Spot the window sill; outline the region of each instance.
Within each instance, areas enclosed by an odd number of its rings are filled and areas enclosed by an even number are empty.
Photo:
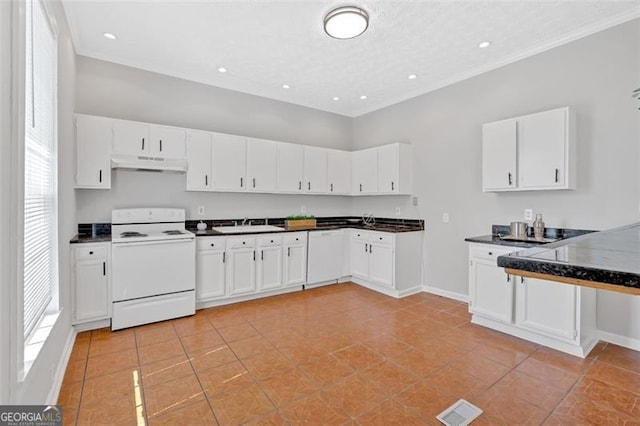
[[[20,381],[24,381],[50,334],[61,313],[60,309],[44,315],[40,322],[25,342],[24,347],[23,367]]]

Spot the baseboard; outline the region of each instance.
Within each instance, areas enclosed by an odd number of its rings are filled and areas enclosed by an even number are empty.
[[[468,295],[454,292],[426,285],[423,285],[423,291],[429,293],[440,296],[460,301],[468,304]]]
[[[96,329],[105,328],[111,328],[111,318],[107,319],[99,320],[89,322],[81,323],[73,325],[74,328],[77,333]]]
[[[258,299],[294,292],[303,290],[302,285],[296,285],[298,286],[285,287],[263,292],[232,297],[228,297],[217,299],[198,301],[196,303],[196,310],[204,309],[214,307],[227,305],[235,303]]]
[[[57,404],[58,399],[66,369],[73,349],[77,332],[73,327],[71,327],[61,356],[57,366],[56,370],[47,399],[47,404],[52,405]]]
[[[640,351],[640,340],[600,330],[598,330],[600,340],[630,349],[637,351]]]

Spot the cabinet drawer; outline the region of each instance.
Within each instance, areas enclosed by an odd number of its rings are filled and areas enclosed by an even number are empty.
[[[99,259],[103,259],[107,257],[107,247],[103,246],[93,246],[89,247],[79,247],[75,249],[75,256],[76,260]]]
[[[282,244],[282,237],[278,235],[279,236],[272,235],[268,235],[266,236],[262,236],[257,238],[257,245],[261,247],[278,246]]]
[[[305,243],[307,239],[307,233],[305,232],[294,232],[296,233],[291,233],[283,237],[284,244],[288,244]]]
[[[196,244],[197,250],[212,250],[225,249],[226,241],[226,237],[198,237],[196,240]]]
[[[369,241],[370,237],[370,236],[369,232],[365,231],[357,230],[353,230],[351,236],[352,239],[354,240]]]
[[[393,244],[394,239],[394,235],[392,234],[375,232],[375,233],[370,234],[369,239],[370,242],[374,242],[382,244]]]
[[[470,249],[470,258],[480,258],[490,260],[496,260],[498,256],[504,255],[518,250],[511,249],[507,249],[497,246],[471,246]]]
[[[227,245],[226,243],[228,249],[240,248],[249,247],[255,247],[255,243],[256,243],[255,237],[247,237],[243,238],[229,238],[227,241]]]

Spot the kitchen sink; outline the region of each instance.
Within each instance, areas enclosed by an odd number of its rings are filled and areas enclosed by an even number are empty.
[[[269,232],[273,232],[284,231],[284,228],[270,225],[240,225],[238,226],[230,226],[212,227],[211,229],[218,232],[225,234],[230,233],[250,233]]]

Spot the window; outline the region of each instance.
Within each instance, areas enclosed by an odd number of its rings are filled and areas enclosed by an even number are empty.
[[[40,0],[26,2],[25,108],[24,155],[24,193],[23,310],[24,339],[26,344],[33,344],[34,334],[46,313],[57,309],[58,269],[57,242],[57,52],[56,37],[44,5]]]

